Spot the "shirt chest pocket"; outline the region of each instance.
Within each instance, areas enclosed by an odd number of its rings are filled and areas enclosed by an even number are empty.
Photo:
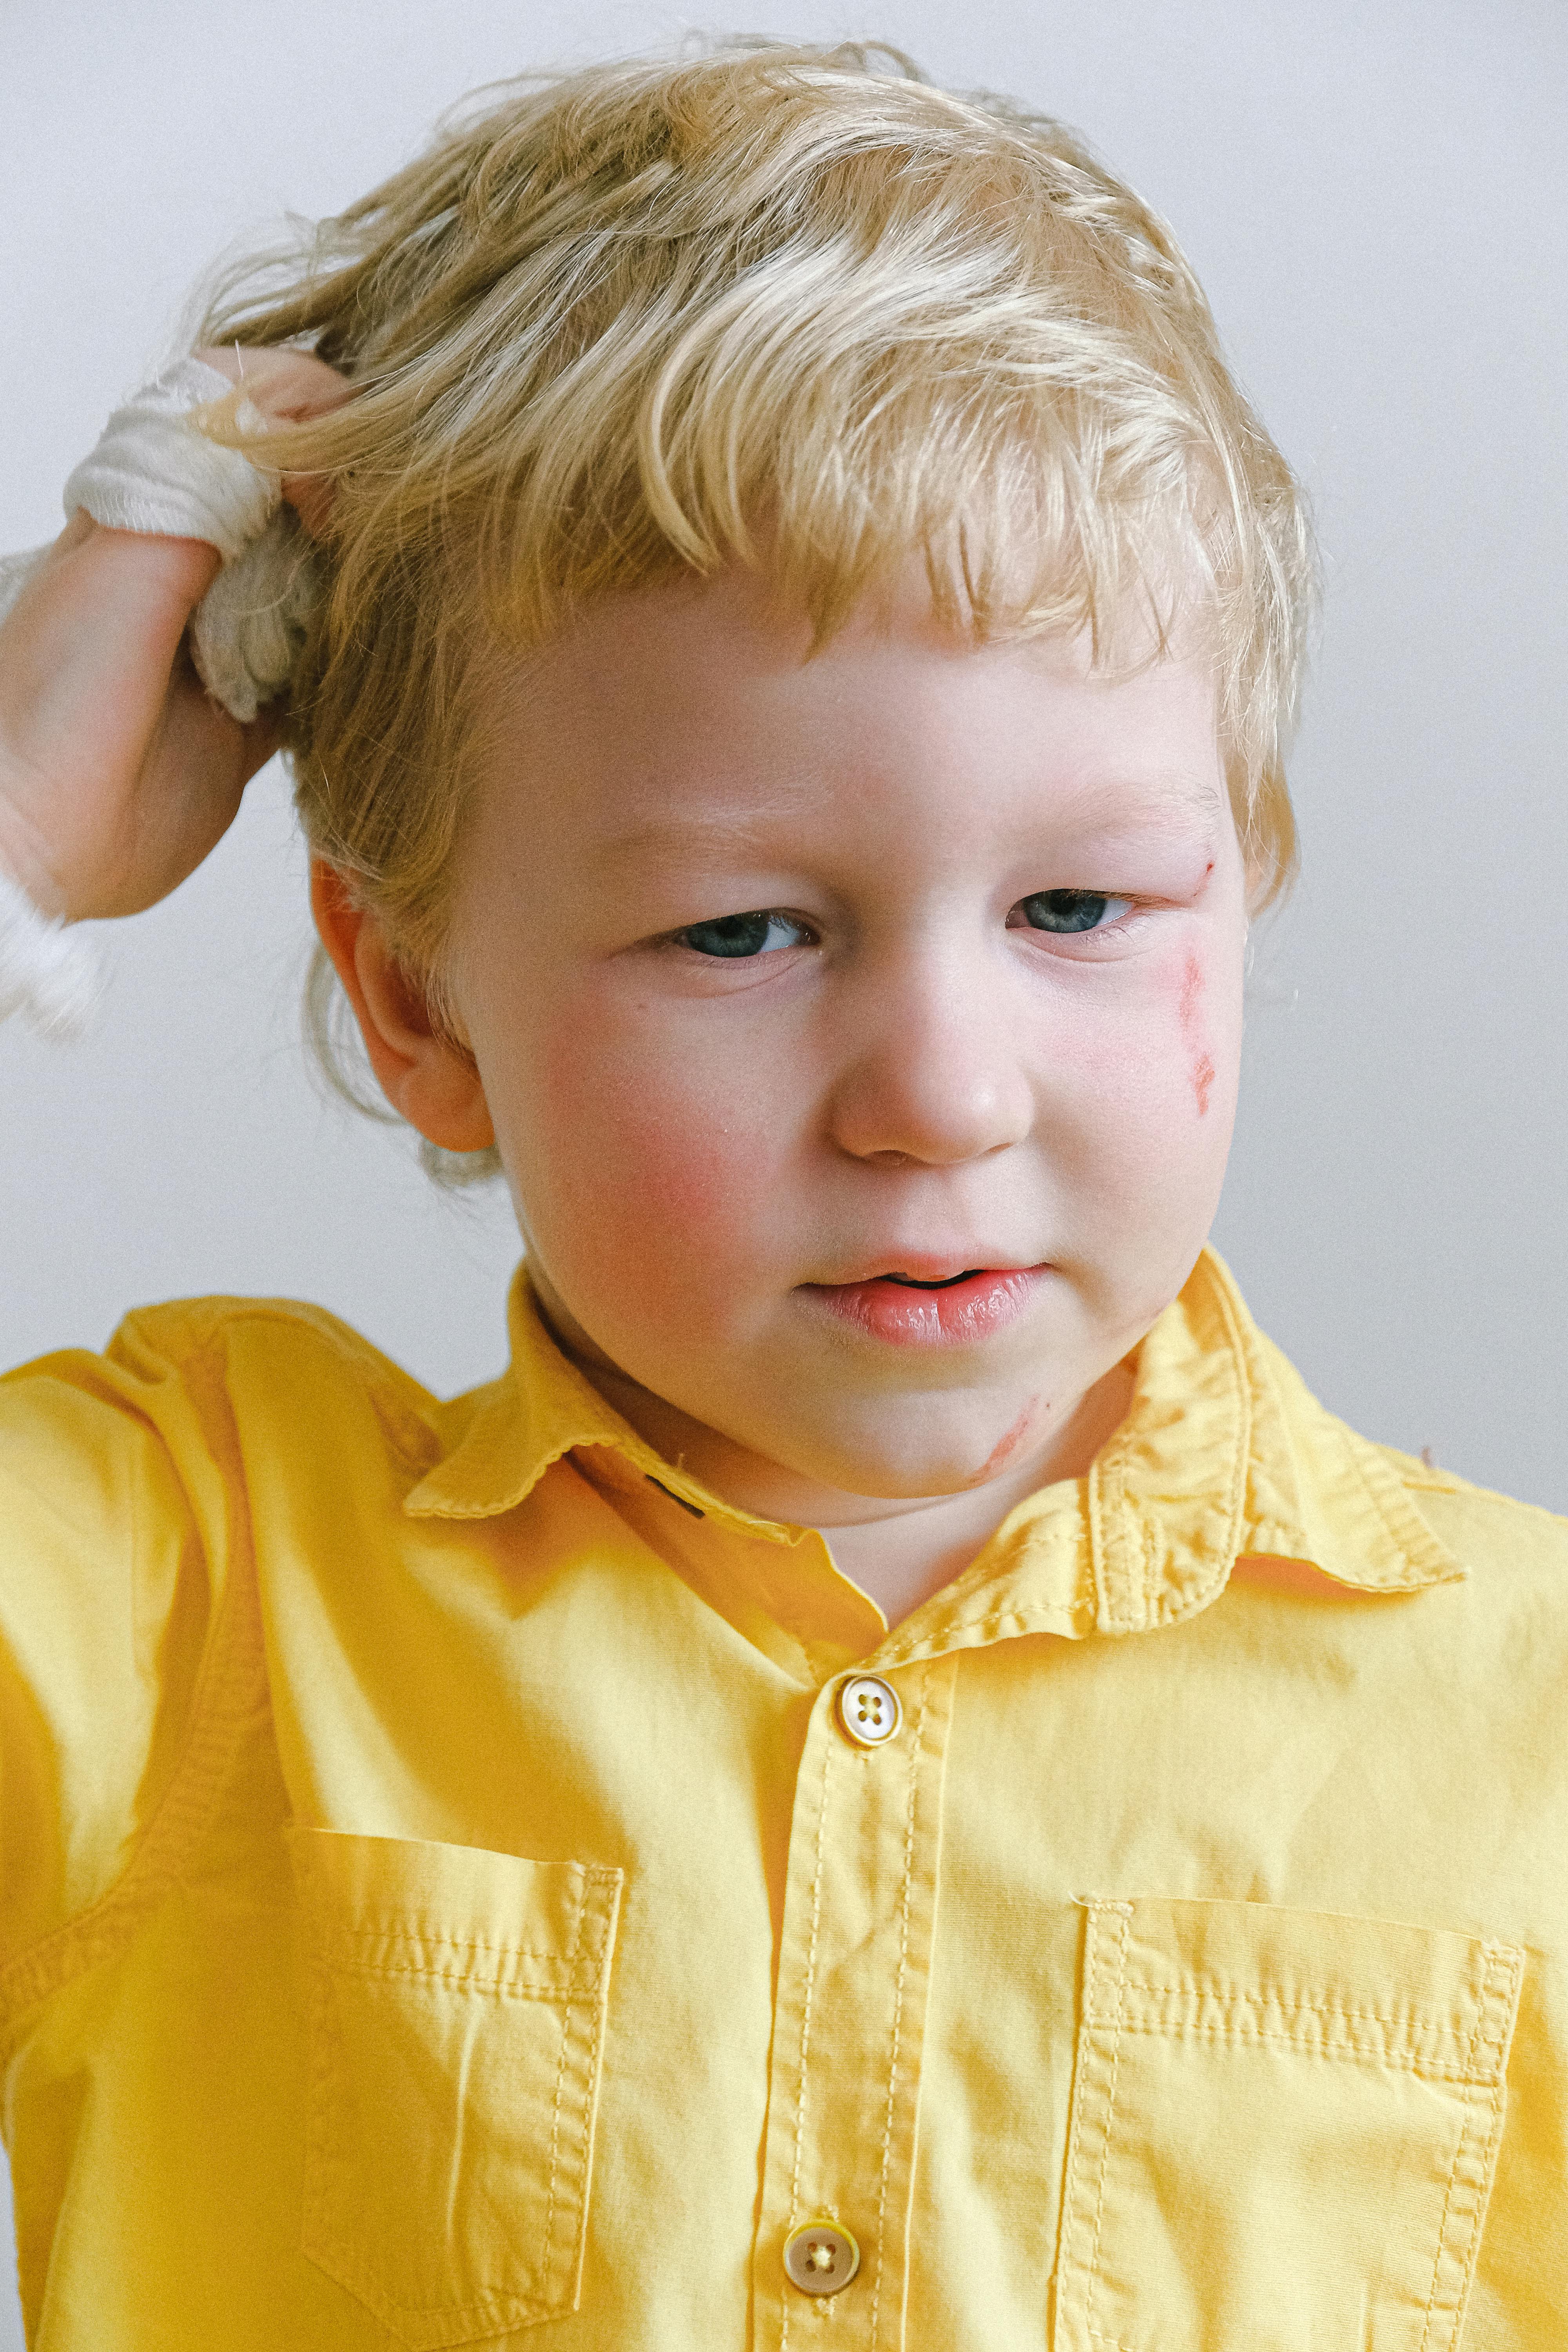
[[[575,2308],[579,2289],[608,1976],[621,1885],[620,1872],[437,1843],[298,1828],[288,1832],[302,1918],[310,1990],[310,2077],[302,2250],[410,2347],[440,2347],[494,2336]]]
[[[1055,2352],[1433,2352],[1457,2346],[1501,2132],[1505,2069],[1524,1958],[1520,1949],[1439,1930],[1249,1904],[1142,1900],[1089,1903],[1056,2299]]]

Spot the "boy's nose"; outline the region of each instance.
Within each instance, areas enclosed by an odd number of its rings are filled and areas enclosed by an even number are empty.
[[[955,1165],[1023,1141],[1034,1125],[1035,1103],[1016,1024],[997,994],[949,971],[913,975],[897,989],[879,992],[872,1021],[852,1039],[832,1091],[829,1118],[833,1140],[853,1158]]]

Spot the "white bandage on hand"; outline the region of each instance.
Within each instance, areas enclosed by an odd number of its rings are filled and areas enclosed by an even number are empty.
[[[294,513],[282,503],[278,475],[205,438],[189,421],[191,411],[227,397],[235,389],[225,375],[193,358],[175,363],[112,414],[95,449],[69,476],[64,495],[67,518],[81,509],[104,527],[150,535],[196,538],[217,548],[225,565],[191,619],[193,661],[206,690],[238,721],[247,725],[286,687],[299,654],[320,584],[312,545]],[[46,919],[15,881],[0,868],[0,1020],[20,1010],[47,1035],[67,1037],[82,1034],[102,989],[97,959],[62,923]],[[0,622],[4,619],[47,549],[0,559]],[[237,413],[247,429],[261,420],[247,402]]]
[[[248,723],[288,684],[320,585],[311,544],[293,511],[281,504],[279,476],[208,440],[189,423],[190,411],[230,396],[235,388],[226,376],[199,361],[187,358],[174,364],[111,415],[95,449],[69,476],[64,495],[68,518],[80,508],[107,528],[203,540],[218,550],[226,566],[196,609],[190,626],[193,658],[206,690],[241,723]],[[248,402],[241,402],[237,416],[247,430],[263,421]]]
[[[80,1036],[88,1027],[102,989],[97,957],[59,921],[44,918],[20,887],[0,868],[0,1021],[21,1011],[44,1035],[63,1040]]]
[[[235,388],[225,375],[193,358],[174,364],[111,414],[95,447],[68,478],[63,499],[68,520],[81,508],[105,527],[138,533],[194,538],[213,545],[228,563],[264,530],[280,499],[279,479],[241,455],[207,439],[187,422],[192,410],[227,398]],[[247,429],[261,421],[247,402],[238,412]]]

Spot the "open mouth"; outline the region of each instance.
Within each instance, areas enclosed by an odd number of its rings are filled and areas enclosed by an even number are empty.
[[[875,1278],[907,1287],[921,1290],[944,1290],[978,1277],[985,1269],[976,1268],[963,1271],[952,1276],[934,1280],[926,1280],[895,1272]]]

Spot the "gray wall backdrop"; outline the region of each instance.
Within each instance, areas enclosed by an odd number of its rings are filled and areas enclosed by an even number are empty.
[[[830,0],[721,5],[697,20],[647,0],[272,0],[261,10],[235,0],[0,0],[0,547],[33,545],[58,529],[59,484],[114,401],[162,354],[190,282],[218,250],[289,209],[334,210],[412,152],[438,108],[485,79],[667,41],[690,23],[817,37],[871,30],[909,48],[941,79],[1016,91],[1076,122],[1173,222],[1209,289],[1237,368],[1312,490],[1327,552],[1328,606],[1294,777],[1306,851],[1302,887],[1258,952],[1239,1139],[1217,1234],[1259,1316],[1324,1400],[1366,1432],[1560,1511],[1568,1507],[1563,1175],[1568,1161],[1568,798],[1563,732],[1565,478],[1568,11],[1553,0],[887,0],[862,16]],[[443,1392],[491,1374],[502,1357],[501,1295],[516,1246],[503,1201],[457,1205],[432,1196],[399,1139],[318,1100],[297,1044],[296,1001],[307,941],[301,855],[277,770],[267,772],[219,854],[165,906],[106,937],[113,989],[97,1034],[68,1052],[0,1036],[0,1363],[64,1343],[100,1344],[130,1304],[205,1290],[297,1294],[329,1304]]]

